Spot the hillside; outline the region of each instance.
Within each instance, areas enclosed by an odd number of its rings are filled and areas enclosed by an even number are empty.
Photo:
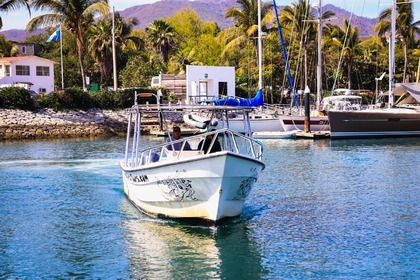
[[[231,7],[238,5],[235,0],[215,0],[211,1],[203,0],[192,1],[184,0],[163,0],[150,4],[145,4],[134,6],[119,12],[123,18],[129,18],[133,17],[138,19],[139,24],[135,29],[144,29],[150,25],[150,23],[157,19],[167,17],[172,15],[177,11],[187,7],[196,11],[202,20],[207,21],[212,21],[217,22],[222,29],[229,27],[233,25],[233,21],[224,17],[226,10]],[[353,14],[352,25],[358,27],[360,36],[365,37],[373,36],[373,27],[376,22],[376,19],[371,19],[354,15]],[[334,6],[334,5],[329,4],[324,6],[324,11],[328,9],[334,11],[337,17],[329,22],[333,24],[337,24],[342,27],[343,23],[343,18],[349,18],[351,14],[347,11]],[[26,34],[24,30],[14,30],[1,31],[0,34],[2,34],[8,39],[14,41],[23,41],[27,37],[34,34]]]

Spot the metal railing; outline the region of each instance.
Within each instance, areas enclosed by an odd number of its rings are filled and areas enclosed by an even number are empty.
[[[153,163],[171,160],[178,160],[183,158],[204,156],[211,153],[213,147],[218,140],[222,151],[227,151],[231,153],[244,156],[258,160],[262,160],[263,147],[260,141],[244,136],[244,135],[226,128],[200,134],[168,142],[162,142],[161,144],[149,147],[145,149],[140,149],[139,142],[136,135],[140,128],[134,130],[135,133],[127,140],[133,144],[131,151],[127,151],[125,159],[125,165],[132,168]],[[206,151],[203,144],[199,149],[198,143],[205,140],[208,135],[213,135],[213,138]],[[186,149],[187,141],[192,149]],[[179,150],[172,149],[176,146],[180,146]],[[127,143],[127,149],[131,146]]]

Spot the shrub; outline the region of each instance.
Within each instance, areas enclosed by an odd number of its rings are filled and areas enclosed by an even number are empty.
[[[29,110],[33,108],[33,101],[30,95],[29,91],[24,88],[15,86],[12,86],[8,87],[0,88],[0,107],[4,108],[13,109],[18,109]]]
[[[97,107],[95,100],[86,92],[79,88],[69,88],[67,89],[53,92],[40,98],[42,106],[51,108],[55,110],[72,109],[80,109],[85,110],[90,108]]]
[[[152,93],[156,94],[157,91],[146,88],[129,88],[131,89],[126,89],[114,91],[103,91],[93,94],[93,98],[101,108],[112,109],[121,109],[128,108],[134,105],[134,98],[135,92],[140,93]],[[149,98],[144,98],[138,99],[138,103],[140,104],[148,102],[151,103],[156,103],[156,97],[151,97]]]
[[[95,92],[91,92],[91,97],[96,105],[97,103],[97,106],[103,109],[114,109],[116,106],[116,100],[114,92],[109,90],[103,89],[102,90]]]

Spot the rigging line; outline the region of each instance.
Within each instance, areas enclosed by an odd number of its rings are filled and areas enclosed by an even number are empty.
[[[349,23],[347,27],[345,38],[343,44],[343,48],[342,48],[340,56],[335,78],[333,86],[332,91],[334,91],[338,78],[339,69],[340,69],[343,58],[344,50],[346,46],[350,28],[351,28],[351,21],[353,16],[355,3],[355,0],[354,0],[352,10],[349,19]]]
[[[291,33],[290,33],[291,35],[289,39],[288,52],[287,50],[288,58],[289,56],[290,58],[293,47],[292,46],[292,42],[294,38],[293,33],[294,35],[294,30],[295,26],[296,25],[292,24]],[[285,88],[285,85],[287,77],[287,71],[285,71],[283,75],[282,87],[284,91]],[[296,19],[296,14],[298,13],[293,13],[293,16],[292,23],[294,23]],[[276,6],[275,7],[276,9]]]
[[[273,0],[275,15],[276,15],[277,27],[281,43],[284,59],[285,60],[287,73],[290,85],[292,89],[293,95],[295,102],[296,106],[298,106],[297,99],[297,93],[295,89],[293,78],[290,72],[289,61],[286,50],[284,42],[283,34],[282,33],[278,15],[277,6],[275,0]]]
[[[296,85],[298,80],[302,78],[301,70],[300,72],[299,70],[301,66],[302,53],[304,38],[306,41],[305,35],[305,31],[307,23],[307,20],[309,12],[310,7],[309,0],[308,2],[304,1],[299,1],[299,4],[308,4],[306,5],[305,6],[305,11],[303,23],[301,36],[300,40],[298,56],[298,60],[296,65],[295,76],[295,85]],[[305,82],[307,78],[307,77],[304,76]],[[295,14],[300,14],[299,12]],[[306,73],[302,74],[305,75],[305,74]]]

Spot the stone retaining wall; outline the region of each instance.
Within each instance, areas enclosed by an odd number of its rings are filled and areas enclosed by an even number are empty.
[[[125,135],[127,130],[128,116],[123,110],[119,111],[96,109],[91,109],[87,111],[74,111],[72,110],[56,112],[50,109],[42,109],[36,112],[20,110],[4,109],[0,109],[0,140],[11,139],[58,138],[118,135]],[[158,119],[144,116],[141,134],[149,134],[151,130],[160,130]],[[166,116],[169,127],[176,125],[183,126],[182,113],[174,113]]]
[[[43,109],[36,112],[20,110],[0,109],[0,140],[7,139],[55,138],[80,137],[89,136],[112,135],[122,135],[126,133],[127,125],[127,114],[122,111],[117,111],[94,109],[86,111],[72,111],[56,112],[50,109]]]

